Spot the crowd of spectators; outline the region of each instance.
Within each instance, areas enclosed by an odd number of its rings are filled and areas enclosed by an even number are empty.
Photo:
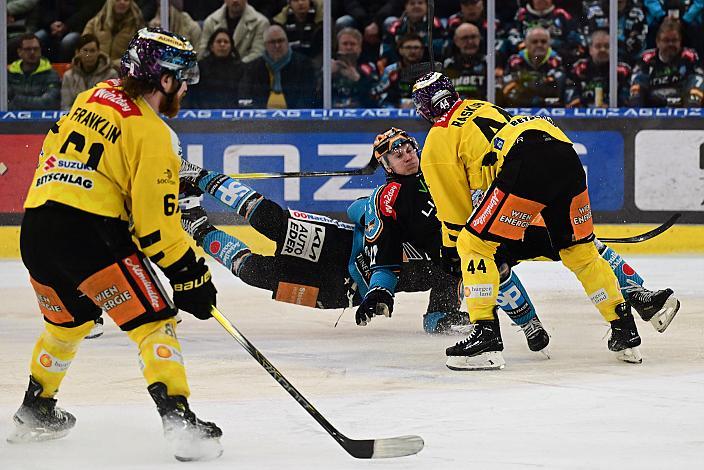
[[[332,106],[343,108],[367,107],[412,108],[410,97],[413,73],[403,73],[417,63],[429,61],[430,50],[463,98],[487,99],[487,73],[494,73],[496,102],[507,107],[606,107],[609,103],[609,0],[509,0],[496,2],[494,70],[486,68],[487,25],[486,0],[446,0],[436,3],[435,17],[429,20],[427,0],[332,0],[333,37],[332,78]],[[169,0],[169,29],[188,38],[198,51],[202,82],[190,88],[184,106],[195,108],[309,108],[322,106],[323,0]],[[139,27],[160,25],[160,0],[7,0],[9,101],[10,109],[68,109],[76,95],[100,81],[116,76],[123,51]],[[618,106],[676,106],[699,107],[704,103],[704,0],[617,0]],[[428,25],[432,28],[432,42],[428,41]]]

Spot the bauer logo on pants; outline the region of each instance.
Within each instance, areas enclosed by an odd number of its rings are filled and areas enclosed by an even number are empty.
[[[281,252],[284,255],[295,256],[309,261],[316,262],[319,260],[324,242],[325,236],[325,227],[307,222],[294,220],[289,217],[286,235]]]

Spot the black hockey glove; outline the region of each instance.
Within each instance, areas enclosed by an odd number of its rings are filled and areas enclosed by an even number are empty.
[[[390,317],[393,311],[393,297],[390,291],[381,287],[376,287],[367,292],[356,312],[356,321],[357,325],[364,326],[376,315],[382,315]]]
[[[197,262],[193,255],[193,261],[177,271],[165,273],[169,279],[173,290],[173,300],[176,307],[189,313],[202,320],[207,320],[212,316],[211,312],[211,308],[216,305],[216,295],[217,291],[212,282],[211,274],[202,257]]]
[[[461,260],[456,248],[457,247],[449,247],[443,246],[441,249],[441,261],[442,267],[445,272],[458,279],[462,278]]]

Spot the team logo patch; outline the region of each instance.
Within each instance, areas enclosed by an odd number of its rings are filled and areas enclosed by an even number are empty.
[[[324,242],[326,230],[324,226],[289,218],[287,231],[281,252],[282,254],[301,258],[308,261],[317,262],[320,258]]]
[[[124,119],[130,116],[141,116],[142,114],[140,110],[137,106],[125,93],[118,89],[114,88],[97,88],[86,102],[91,103],[96,103],[110,107],[119,112]]]
[[[492,297],[494,293],[494,289],[492,284],[476,284],[478,285],[465,286],[464,290],[465,292],[465,297],[470,298],[488,298]]]
[[[208,249],[211,254],[218,254],[221,248],[221,244],[219,241],[215,240],[209,244],[209,248]]]
[[[58,373],[66,372],[71,364],[71,361],[61,360],[50,354],[46,350],[42,349],[37,359],[38,364],[48,371]]]
[[[395,217],[395,211],[393,206],[400,190],[401,185],[395,181],[384,186],[378,197],[378,203],[381,213],[389,217]]]
[[[608,295],[605,290],[606,289],[601,288],[589,296],[592,302],[596,305],[600,304],[608,299]]]
[[[171,346],[164,344],[154,344],[153,349],[154,357],[159,360],[166,360],[173,361],[178,363],[183,364],[183,358],[181,353],[176,349]]]
[[[494,147],[498,150],[502,150],[502,149],[504,145],[504,140],[498,137],[497,136],[494,140]]]
[[[505,193],[498,188],[494,188],[491,192],[485,196],[482,204],[476,214],[472,217],[470,222],[471,228],[480,233],[486,226],[489,220],[490,220],[505,197]]]

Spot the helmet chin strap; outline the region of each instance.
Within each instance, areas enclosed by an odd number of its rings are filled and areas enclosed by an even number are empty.
[[[157,89],[165,95],[167,102],[167,109],[170,108],[173,102],[181,87],[181,82],[177,80],[175,76],[170,75],[178,85],[174,91],[170,93],[166,92],[166,91],[162,85],[160,79],[157,83]]]

